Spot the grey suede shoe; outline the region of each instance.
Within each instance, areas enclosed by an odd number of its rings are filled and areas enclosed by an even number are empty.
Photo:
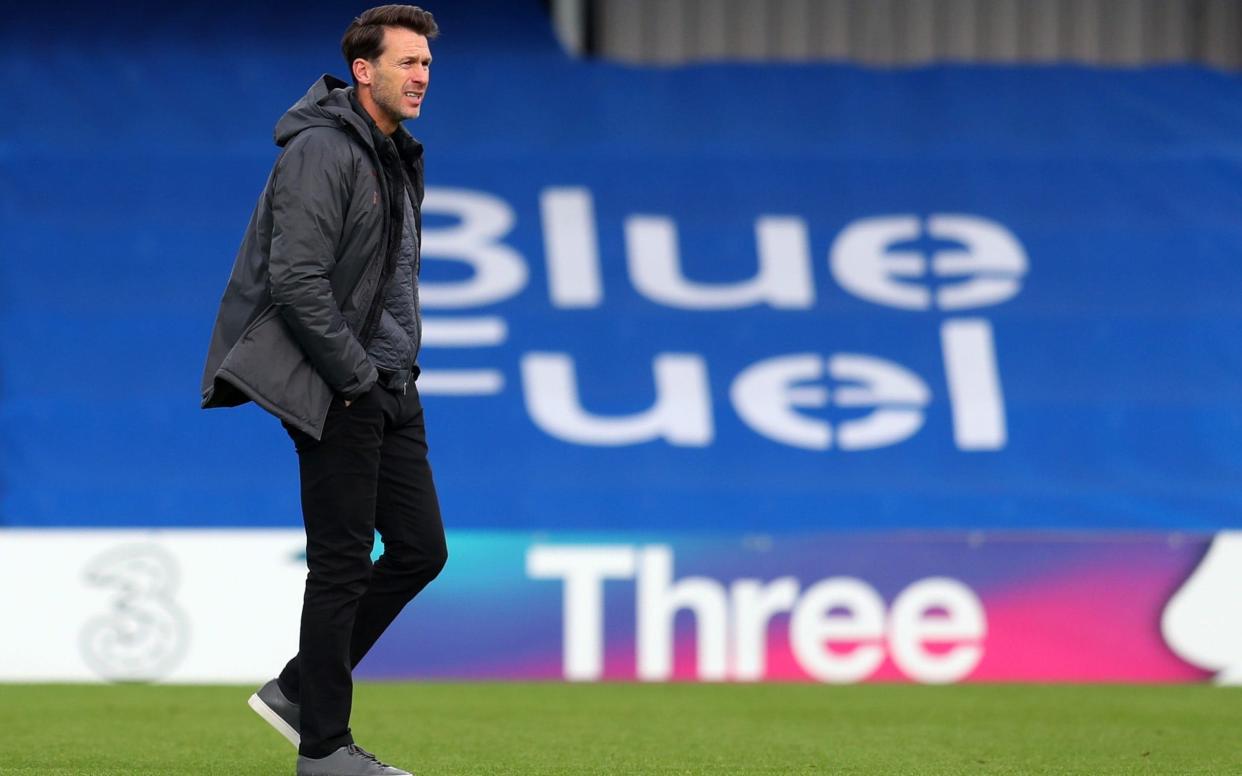
[[[338,749],[326,757],[316,759],[298,756],[296,776],[413,776],[408,772],[382,763],[375,756],[352,743]]]
[[[300,707],[288,699],[280,689],[277,680],[274,679],[268,682],[249,698],[248,705],[267,722],[296,747],[300,746]]]

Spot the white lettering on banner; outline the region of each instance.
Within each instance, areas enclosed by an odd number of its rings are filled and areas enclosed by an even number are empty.
[[[424,215],[444,214],[457,217],[460,222],[448,227],[423,226],[421,252],[424,259],[447,259],[467,263],[474,272],[468,280],[450,283],[424,282],[420,284],[420,300],[427,308],[460,308],[492,304],[513,297],[525,287],[528,277],[528,268],[522,256],[510,246],[499,241],[511,231],[515,220],[513,209],[503,200],[481,192],[441,188],[427,188],[422,210]]]
[[[500,345],[506,341],[508,333],[507,323],[504,319],[493,316],[473,318],[451,318],[427,316],[422,319],[422,345],[433,347],[479,347]]]
[[[928,283],[929,264],[922,250],[891,248],[918,240],[924,234],[924,221],[914,215],[870,217],[851,222],[837,237],[828,257],[832,274],[843,289],[867,301],[902,309],[929,310],[933,305],[948,312],[998,304],[1018,294],[1029,264],[1020,242],[1003,225],[975,215],[934,214],[924,220],[927,238],[965,246],[933,250],[930,271],[939,283]],[[685,310],[725,310],[764,304],[780,309],[808,309],[814,304],[815,295],[806,222],[795,216],[762,215],[755,220],[759,270],[751,279],[727,284],[691,282],[682,273],[675,220],[665,216],[637,215],[626,218],[625,237],[631,284],[652,301]],[[423,259],[465,262],[475,272],[466,282],[424,282],[422,302],[429,308],[457,308],[493,304],[512,297],[525,288],[529,271],[524,257],[502,241],[515,224],[514,210],[504,200],[479,191],[428,187],[422,212],[457,217],[455,226],[423,228]],[[589,190],[582,187],[550,187],[539,194],[551,302],[559,308],[598,308],[604,297],[595,212]]]
[[[420,393],[424,395],[444,395],[473,396],[492,395],[502,392],[504,387],[504,377],[501,372],[494,370],[452,370],[439,369],[424,371],[418,378],[417,386]]]
[[[833,577],[816,582],[799,597],[797,579],[785,576],[767,583],[754,579],[738,579],[729,587],[709,577],[673,578],[673,550],[666,545],[626,546],[533,545],[527,552],[527,575],[534,579],[563,579],[563,669],[566,679],[593,680],[603,677],[604,581],[636,578],[636,673],[641,680],[658,681],[673,677],[674,623],[678,611],[687,610],[695,616],[696,674],[701,680],[761,680],[766,672],[767,632],[772,616],[791,611],[789,637],[794,658],[809,675],[824,682],[858,682],[874,674],[888,653],[904,675],[923,683],[955,682],[968,677],[982,658],[986,624],[984,607],[972,590],[959,581],[939,576],[917,581],[899,593],[886,617],[884,601],[869,583],[850,577]]]
[[[672,553],[668,547],[647,547],[640,554],[637,593],[637,676],[644,680],[661,680],[673,675],[673,624],[677,610],[688,609],[695,615],[697,637],[697,665],[700,678],[707,680],[722,680],[726,678],[727,637],[725,592],[723,586],[708,578],[691,577],[672,582]]]
[[[937,305],[942,310],[955,311],[998,304],[1015,296],[1021,289],[1020,279],[1027,273],[1027,257],[1019,242],[1010,231],[995,222],[973,216],[938,214],[927,218],[928,233],[936,239],[956,241],[965,245],[966,250],[940,250],[933,259],[933,272],[941,278],[965,275],[968,279],[964,282],[942,286],[937,292]]]
[[[797,218],[761,218],[757,225],[757,241],[759,249],[759,270],[757,276],[748,281],[729,284],[704,284],[687,280],[680,269],[677,230],[672,219],[652,216],[633,216],[626,220],[626,246],[631,279],[636,289],[652,300],[675,307],[697,310],[737,309],[766,303],[776,308],[795,309],[811,308],[814,300],[810,255],[805,225]]]
[[[825,450],[831,446],[832,433],[828,422],[807,417],[796,412],[796,408],[823,408],[829,404],[829,392],[826,387],[800,385],[805,382],[822,379],[825,361],[814,353],[770,358],[746,369],[734,381],[731,391],[731,399],[740,417],[755,430],[774,440],[790,445],[808,449]]]
[[[1001,450],[1007,443],[1006,417],[991,325],[985,319],[957,319],[946,321],[941,328],[942,346],[952,414],[955,441],[960,450]]]
[[[824,408],[834,395],[836,406],[844,408],[875,408],[870,414],[839,423],[835,443],[843,450],[865,450],[896,444],[912,436],[924,425],[924,409],[930,401],[930,391],[918,376],[891,362],[859,354],[837,354],[826,360],[814,353],[771,358],[748,368],[735,380],[730,395],[738,415],[755,431],[777,442],[808,449],[827,449],[834,444],[833,431],[827,421],[798,414],[793,408]],[[530,416],[541,429],[555,437],[578,444],[608,446],[635,444],[662,439],[675,446],[698,447],[709,445],[714,437],[711,397],[706,366],[700,357],[687,354],[665,354],[655,357],[656,403],[644,412],[618,417],[595,416],[582,408],[572,357],[557,353],[529,353],[522,358],[524,394]],[[806,381],[820,379],[826,375],[842,384],[832,394],[827,387],[799,385]]]
[[[932,274],[942,282],[934,296],[937,307],[943,310],[958,310],[997,304],[1014,296],[1020,291],[1020,280],[1027,270],[1027,259],[1021,245],[1009,231],[999,224],[976,216],[937,214],[926,219],[926,233],[932,239],[963,244],[965,249],[941,249],[935,252],[931,265]],[[865,300],[903,309],[926,310],[931,308],[933,297],[932,286],[926,279],[928,264],[923,252],[910,249],[892,251],[892,246],[917,240],[921,236],[920,219],[913,215],[866,218],[852,223],[837,237],[830,254],[830,268],[842,288]],[[964,281],[950,283],[945,281],[966,276]]]
[[[678,446],[702,447],[710,444],[714,434],[706,366],[701,357],[691,354],[663,354],[655,358],[656,401],[647,411],[620,417],[606,417],[589,413],[583,408],[579,398],[573,360],[568,355],[555,353],[528,353],[522,358],[521,367],[527,409],[534,422],[546,432],[561,439],[581,444],[611,446],[635,444],[661,439]]]
[[[843,354],[832,357],[828,362],[829,374],[836,380],[845,384],[836,391],[836,405],[846,408],[877,407],[876,411],[862,418],[840,424],[839,441],[843,450],[871,449],[895,444],[913,435],[922,427],[924,420],[922,408],[930,402],[930,393],[925,385],[917,376],[901,367],[881,359],[855,354]]]
[[[859,354],[837,354],[825,360],[814,353],[769,358],[744,370],[735,380],[729,393],[737,414],[751,429],[776,442],[806,449],[825,450],[835,446],[844,451],[875,449],[904,442],[922,428],[932,396],[925,382],[904,367],[876,357]],[[629,415],[607,417],[584,410],[572,357],[567,354],[534,352],[521,357],[523,392],[529,414],[539,428],[558,439],[582,445],[615,446],[638,444],[662,439],[673,446],[700,447],[711,445],[714,435],[711,394],[705,361],[695,354],[661,354],[654,358],[656,401],[647,410]],[[1000,450],[1007,442],[1004,407],[990,324],[983,319],[946,321],[942,331],[955,440],[961,450]],[[423,392],[466,395],[496,393],[503,389],[503,375],[493,370],[427,371],[419,382]],[[798,413],[797,409],[823,409],[831,402],[842,408],[875,408],[868,415],[840,422],[835,432],[827,421]],[[841,384],[834,392],[821,385],[802,384],[828,376]]]
[[[929,216],[899,215],[864,218],[847,224],[829,251],[829,269],[841,288],[867,301],[907,310],[957,310],[998,304],[1019,293],[1028,262],[1021,244],[1002,224],[974,215],[941,213]],[[814,354],[777,355],[747,367],[734,381],[729,394],[737,415],[754,431],[779,443],[809,450],[866,450],[900,444],[923,428],[932,393],[922,378],[902,366],[872,355],[843,353],[824,359]],[[525,406],[537,428],[574,445],[622,446],[662,440],[674,446],[704,447],[716,438],[707,366],[702,355],[665,353],[654,355],[655,401],[647,410],[622,416],[591,414],[579,397],[573,356],[565,353],[528,352],[520,364]],[[687,279],[683,271],[675,220],[667,216],[633,215],[625,219],[624,236],[629,278],[635,290],[656,303],[687,310],[731,310],[762,305],[800,311],[814,306],[816,296],[807,223],[796,216],[762,215],[754,221],[758,271],[747,280],[704,282]],[[472,190],[428,188],[424,212],[456,218],[453,226],[424,228],[423,258],[464,263],[474,271],[465,281],[422,283],[422,300],[426,309],[483,306],[505,301],[524,290],[530,273],[524,257],[504,241],[516,222],[513,208],[501,198]],[[979,318],[942,321],[940,337],[955,444],[963,451],[997,451],[1007,445],[1007,421],[991,323]],[[599,308],[605,299],[596,214],[591,191],[579,185],[544,188],[539,197],[550,303],[560,309]],[[507,321],[497,316],[456,319],[433,315],[426,318],[424,344],[430,348],[499,346],[508,339]],[[418,387],[426,394],[480,396],[502,393],[507,382],[501,369],[445,369],[424,370]],[[869,414],[833,425],[813,413],[830,407],[872,409]],[[920,240],[943,244],[919,247]],[[817,383],[834,380],[836,388]]]
[[[913,250],[893,251],[888,247],[896,243],[913,241],[919,237],[919,219],[915,216],[867,218],[851,223],[836,239],[830,254],[830,267],[835,278],[844,289],[865,300],[897,308],[919,310],[930,309],[930,291],[923,286],[897,280],[924,276],[926,263],[922,253]]]
[[[884,649],[879,645],[884,635],[884,602],[877,592],[864,581],[848,577],[833,577],[816,583],[806,590],[794,609],[790,624],[790,641],[792,649],[801,666],[812,676],[824,682],[849,683],[861,681],[878,669],[884,658]],[[835,643],[853,645],[849,651],[835,652],[830,645]]]
[[[943,577],[935,577],[922,580],[906,589],[895,600],[889,616],[890,648],[894,661],[907,675],[914,676],[927,683],[948,683],[957,681],[969,674],[982,658],[982,647],[979,643],[986,634],[986,621],[982,604],[973,592],[959,581]],[[926,649],[928,642],[941,644],[952,643],[956,645],[944,653]]]
[[[536,547],[530,548],[526,558],[526,574],[535,579],[564,579],[563,612],[563,672],[566,679],[577,681],[597,679],[603,674],[603,581],[607,579],[631,579],[635,572],[635,553],[632,548],[623,546],[575,546],[572,552],[565,552],[562,547]]]
[[[845,408],[874,407],[875,411],[864,417],[840,423],[836,442],[845,450],[871,449],[898,443],[917,432],[924,422],[923,408],[930,402],[930,393],[922,380],[904,368],[877,358],[856,354],[838,354],[825,361],[813,353],[770,358],[748,368],[734,381],[731,397],[740,417],[759,433],[786,444],[811,449],[828,449],[833,443],[832,429],[826,421],[801,415],[794,408],[822,408],[828,405],[832,393],[826,387],[798,385],[807,381],[821,379],[825,373],[843,384],[835,393],[835,404]]]
[[[587,189],[578,187],[545,188],[540,197],[550,297],[555,306],[563,308],[590,308],[599,306],[603,298],[596,224],[592,200]]]
[[[732,584],[732,642],[734,649],[734,669],[733,678],[740,681],[756,681],[762,679],[766,671],[767,635],[770,620],[774,615],[791,610],[798,597],[798,580],[790,575],[765,583],[752,579],[739,579]]]
[[[507,322],[502,318],[491,316],[472,318],[452,318],[441,316],[428,316],[423,318],[422,347],[466,347],[471,348],[497,346],[505,342],[508,335]],[[504,377],[502,371],[491,369],[462,369],[458,370],[437,369],[423,371],[418,380],[418,391],[424,395],[488,395],[502,392],[504,385]]]

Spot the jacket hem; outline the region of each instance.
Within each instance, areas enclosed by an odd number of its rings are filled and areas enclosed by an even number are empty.
[[[282,421],[307,434],[318,441],[322,438],[323,425],[322,421],[317,428],[311,421],[293,416],[267,397],[241,379],[237,375],[222,368],[217,374],[217,379],[224,379],[265,410]]]

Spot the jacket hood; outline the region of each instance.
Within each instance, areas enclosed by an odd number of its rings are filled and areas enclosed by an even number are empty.
[[[277,123],[274,132],[276,146],[283,147],[302,131],[311,127],[326,126],[352,129],[357,136],[378,152],[375,136],[378,132],[371,120],[360,115],[361,108],[356,108],[355,88],[330,74],[325,74],[310,87],[306,94],[285,113]],[[405,158],[412,160],[421,157],[423,146],[411,136],[404,126],[399,125],[392,138]]]
[[[341,128],[348,126],[361,138],[370,143],[371,134],[363,119],[352,110],[349,97],[354,87],[333,76],[325,74],[311,86],[307,93],[286,112],[276,124],[274,135],[276,145],[283,147],[299,133],[311,127],[326,126]]]

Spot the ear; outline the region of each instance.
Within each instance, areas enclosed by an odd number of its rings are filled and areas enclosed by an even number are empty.
[[[360,84],[370,85],[373,79],[374,71],[373,65],[368,60],[361,58],[356,58],[352,64],[352,73],[356,81]]]

